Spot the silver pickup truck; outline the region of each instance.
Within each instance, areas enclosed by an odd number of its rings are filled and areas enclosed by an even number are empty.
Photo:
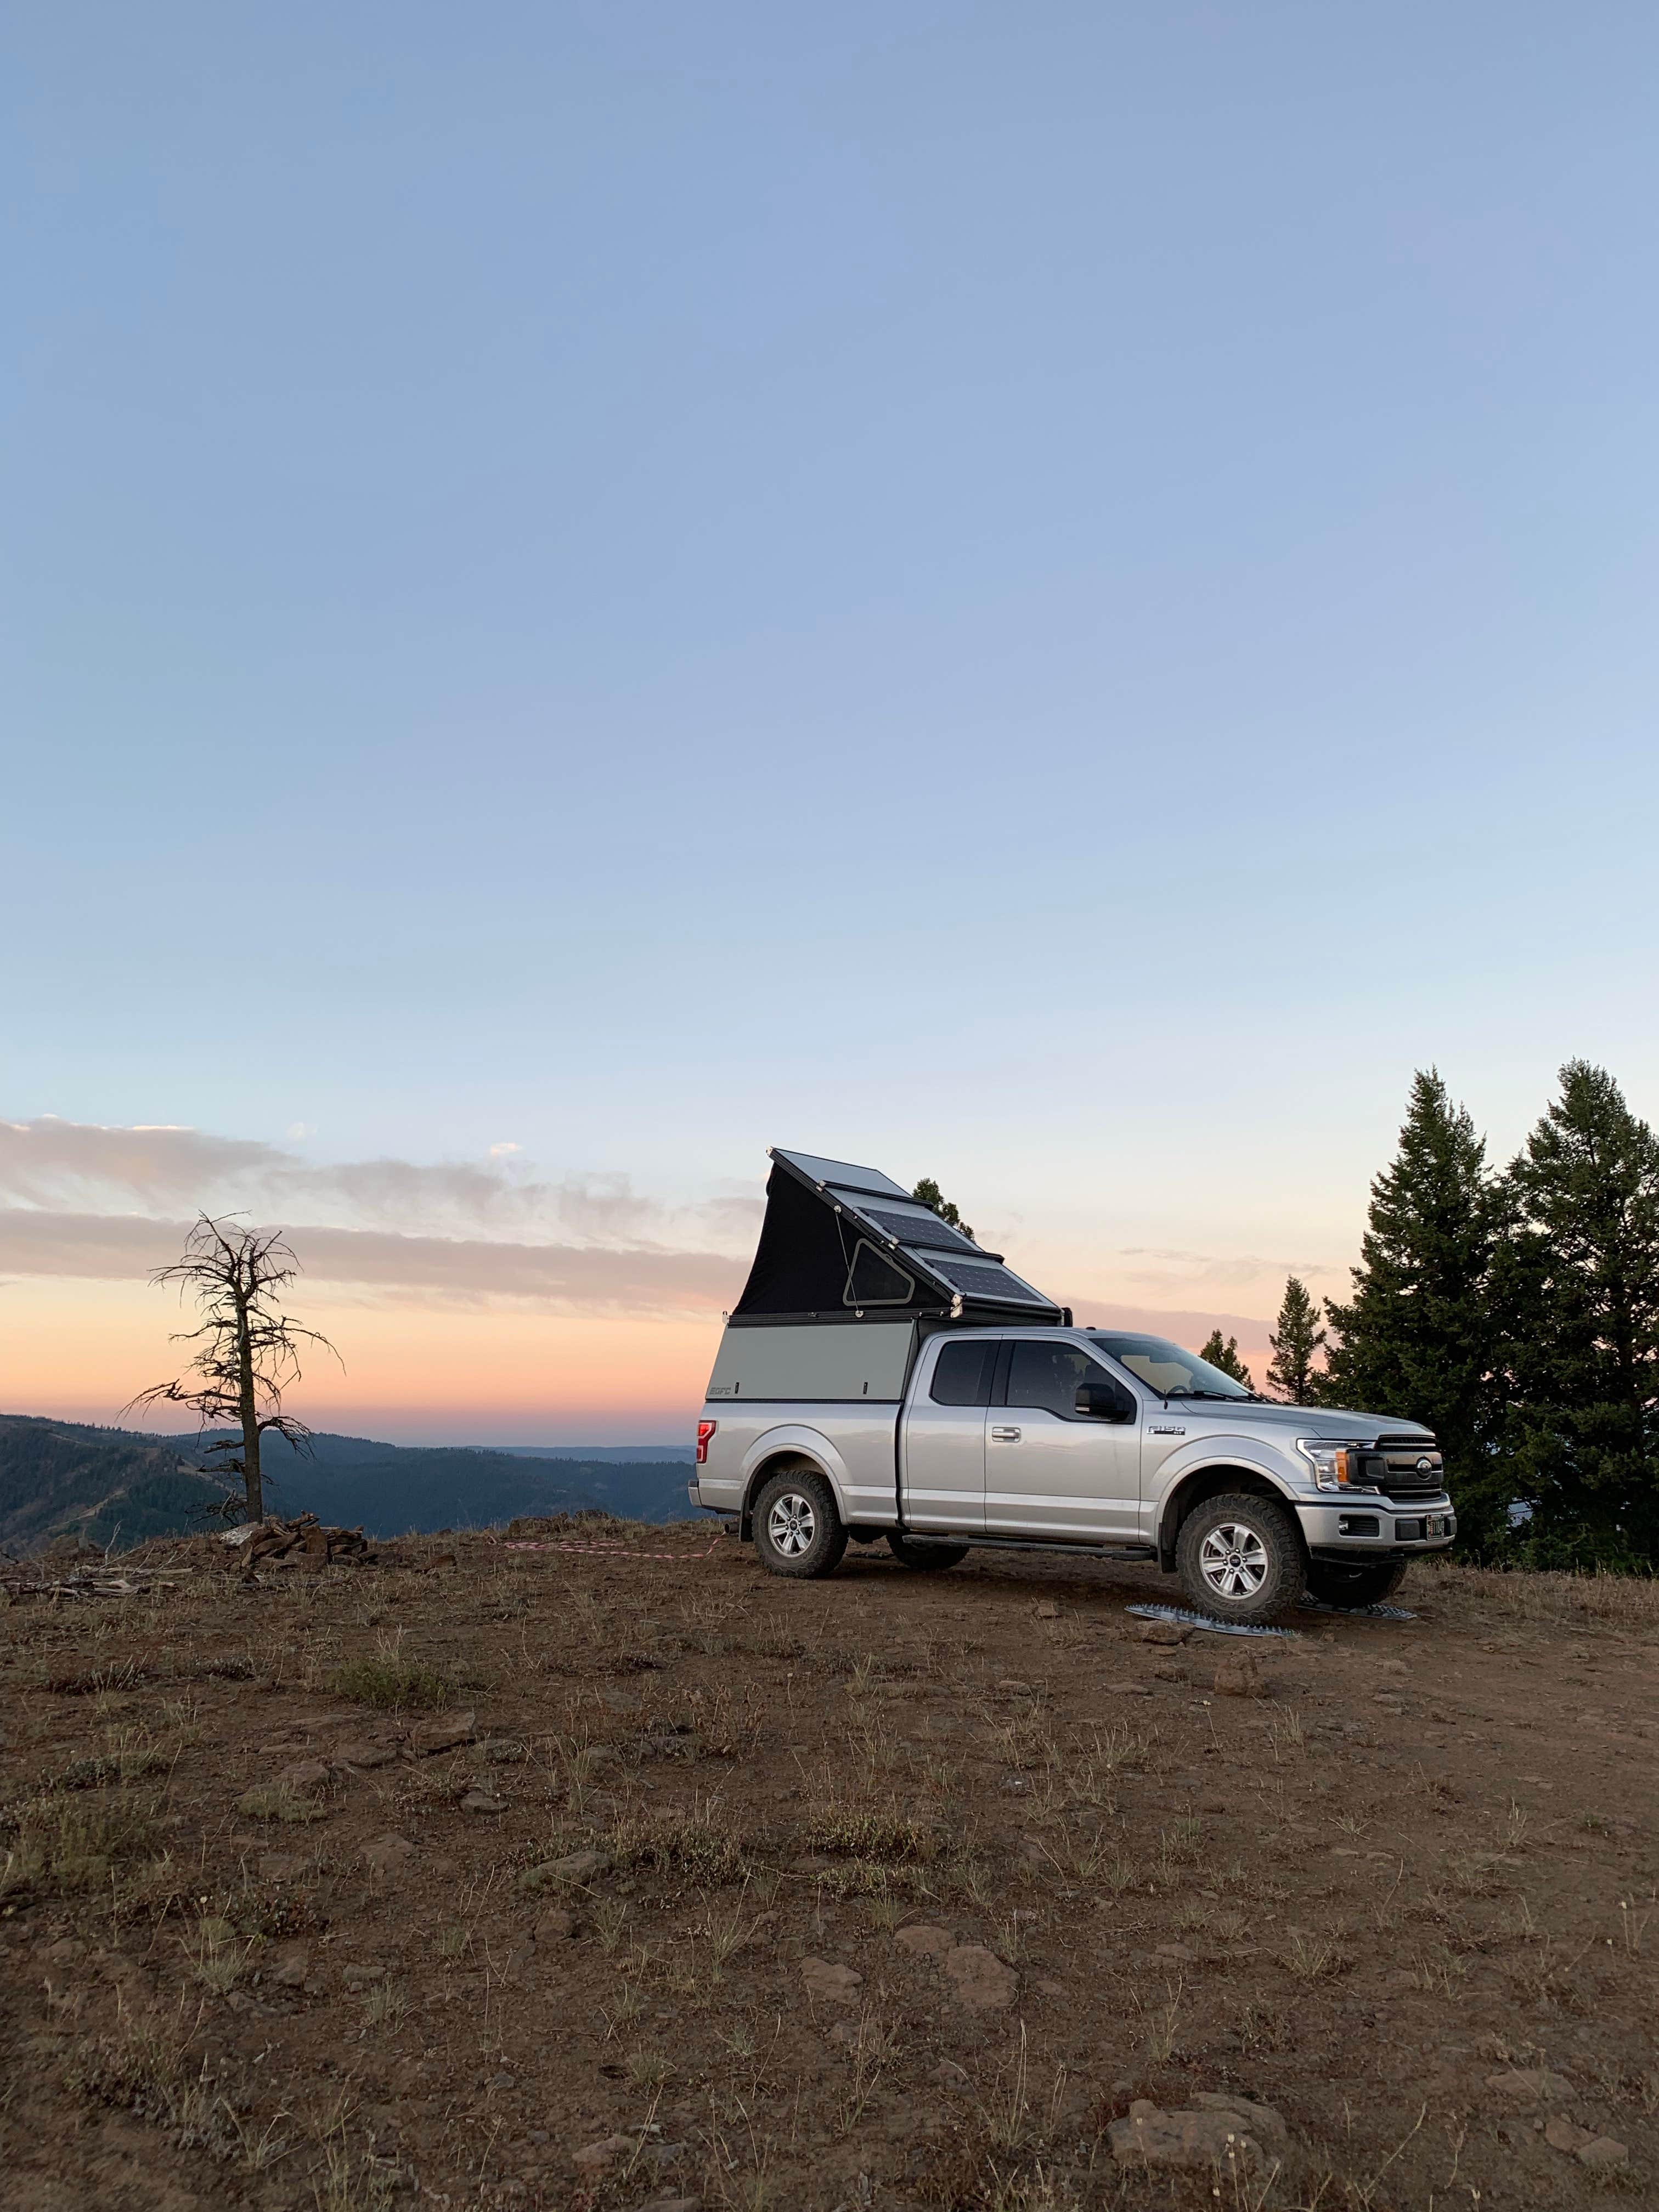
[[[1153,1335],[1083,1325],[878,1170],[775,1148],[766,1219],[748,1286],[726,1326],[698,1431],[692,1502],[730,1518],[773,1573],[811,1577],[832,1572],[848,1544],[883,1540],[906,1567],[943,1570],[986,1544],[1151,1561],[1177,1575],[1188,1602],[1212,1617],[1249,1623],[1273,1618],[1306,1592],[1340,1606],[1358,1607],[1389,1596],[1413,1555],[1448,1546],[1456,1529],[1435,1438],[1419,1425],[1376,1415],[1263,1400],[1190,1352]]]

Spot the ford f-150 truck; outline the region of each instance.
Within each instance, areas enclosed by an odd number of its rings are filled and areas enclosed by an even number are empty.
[[[848,1544],[884,1540],[906,1567],[949,1569],[983,1544],[1158,1562],[1194,1607],[1216,1619],[1254,1623],[1272,1618],[1307,1592],[1339,1606],[1364,1606],[1392,1594],[1413,1555],[1448,1546],[1456,1528],[1434,1436],[1408,1420],[1265,1400],[1188,1351],[1154,1335],[1084,1325],[878,1170],[775,1148],[761,1239],[744,1294],[727,1320],[698,1429],[693,1503],[731,1518],[770,1572],[804,1578],[833,1572]]]

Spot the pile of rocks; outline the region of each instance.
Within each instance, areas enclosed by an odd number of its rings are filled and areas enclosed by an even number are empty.
[[[241,1550],[244,1579],[252,1579],[258,1565],[324,1566],[342,1560],[366,1561],[372,1556],[362,1526],[351,1529],[320,1523],[313,1513],[305,1512],[289,1521],[269,1515],[262,1521],[246,1523],[228,1532],[222,1540],[227,1546]]]

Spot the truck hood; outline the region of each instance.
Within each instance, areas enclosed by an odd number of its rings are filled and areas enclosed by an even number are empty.
[[[1221,1425],[1237,1431],[1270,1431],[1276,1439],[1312,1437],[1370,1443],[1383,1434],[1433,1442],[1431,1432],[1419,1423],[1362,1411],[1243,1401],[1192,1400],[1172,1396],[1167,1408],[1169,1418]],[[1152,1419],[1162,1421],[1164,1409],[1154,1404]]]

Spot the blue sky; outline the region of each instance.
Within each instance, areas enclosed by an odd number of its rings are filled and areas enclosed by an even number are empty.
[[[7,1116],[111,1128],[176,1123],[308,1164],[318,1220],[420,1234],[503,1236],[500,1214],[460,1223],[430,1177],[373,1218],[331,1171],[369,1161],[482,1168],[547,1193],[534,1234],[742,1252],[748,1217],[706,1212],[754,1191],[771,1140],[933,1174],[1041,1279],[1150,1310],[1269,1313],[1289,1265],[1338,1288],[1414,1066],[1434,1060],[1507,1152],[1573,1053],[1606,1061],[1654,1109],[1656,419],[1658,18],[1638,6],[1063,5],[120,8],[65,4],[14,12],[3,39],[5,793],[0,840]],[[97,1199],[113,1213],[162,1205],[142,1177]]]

